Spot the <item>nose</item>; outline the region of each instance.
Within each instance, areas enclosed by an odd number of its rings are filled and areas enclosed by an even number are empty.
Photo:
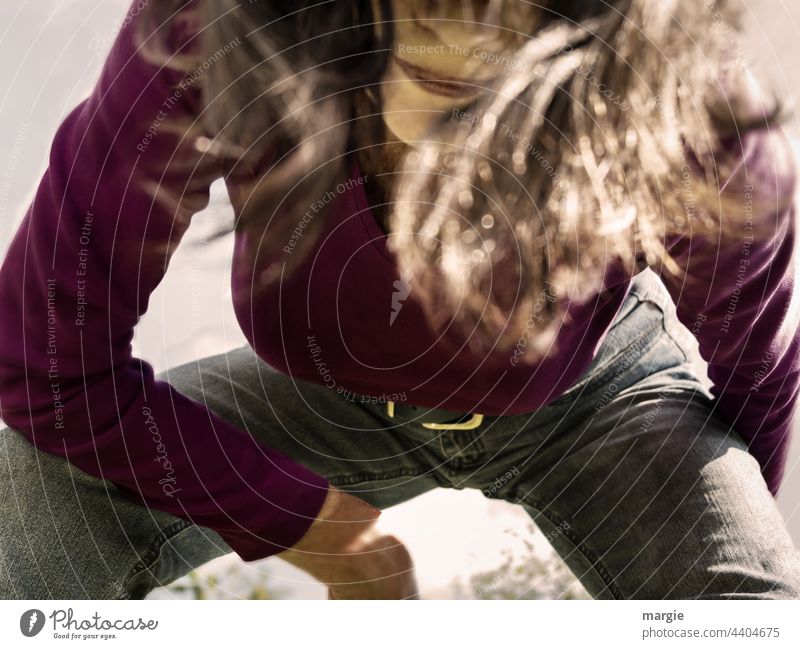
[[[446,11],[434,11],[425,16],[416,16],[416,21],[424,28],[432,32],[442,43],[477,49],[493,44],[497,44],[505,31],[500,26],[501,15],[489,8],[478,9],[473,6]],[[471,5],[468,1],[463,5]],[[445,3],[449,5],[461,3]]]

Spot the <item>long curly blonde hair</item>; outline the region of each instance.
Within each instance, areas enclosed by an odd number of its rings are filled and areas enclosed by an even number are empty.
[[[647,263],[679,273],[664,246],[672,235],[726,236],[725,213],[736,209],[736,201],[720,191],[737,155],[725,155],[746,131],[772,122],[779,111],[755,96],[737,44],[741,28],[740,11],[734,0],[564,0],[431,3],[419,0],[420,11],[436,12],[445,4],[449,20],[460,6],[465,20],[492,21],[515,35],[502,78],[467,107],[443,116],[434,130],[403,157],[390,207],[390,244],[401,272],[430,313],[446,311],[488,346],[510,347],[536,309],[539,334],[525,352],[533,357],[549,348],[571,300],[582,300],[601,290],[608,268],[622,264],[633,272]],[[204,126],[212,135],[215,153],[230,160],[232,170],[258,170],[264,176],[237,217],[237,229],[256,228],[275,263],[294,268],[323,222],[317,218],[290,259],[280,251],[296,221],[296,209],[309,195],[322,194],[346,173],[345,157],[354,149],[354,129],[377,128],[357,118],[353,105],[366,91],[380,113],[377,88],[391,52],[393,34],[391,2],[237,2],[233,0],[151,3],[146,31],[162,29],[178,9],[197,10],[202,28],[202,57],[237,39],[242,43],[203,76]],[[538,8],[535,30],[512,16],[520,4]]]

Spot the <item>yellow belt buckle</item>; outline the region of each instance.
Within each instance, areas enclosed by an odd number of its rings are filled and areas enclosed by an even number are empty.
[[[475,413],[468,421],[459,423],[433,423],[423,422],[421,425],[427,429],[438,430],[470,430],[478,427],[483,423],[484,415]],[[393,419],[395,412],[395,402],[391,401],[387,401],[387,416]]]
[[[439,430],[469,430],[474,429],[481,425],[484,415],[475,413],[467,422],[455,423],[422,423],[422,426],[428,429]]]

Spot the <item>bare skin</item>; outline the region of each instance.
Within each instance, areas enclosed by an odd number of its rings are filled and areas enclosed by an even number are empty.
[[[290,549],[276,556],[303,570],[327,586],[329,599],[417,599],[417,590],[411,557],[404,545],[394,536],[381,534],[375,526],[381,511],[356,497],[331,487],[319,515],[301,540]]]

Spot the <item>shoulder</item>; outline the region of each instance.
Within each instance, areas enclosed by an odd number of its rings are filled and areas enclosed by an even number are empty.
[[[720,193],[722,198],[729,199],[733,205],[739,204],[752,214],[753,220],[770,219],[777,213],[785,211],[793,204],[797,183],[797,171],[794,146],[781,127],[765,126],[751,130],[741,136],[723,143],[720,159]]]
[[[738,77],[736,82],[729,78],[725,82],[724,104],[728,119],[725,135],[721,136],[718,150],[714,154],[714,168],[717,173],[721,197],[739,201],[743,199],[752,202],[754,216],[762,215],[766,217],[791,205],[794,199],[797,181],[795,152],[793,144],[772,114],[779,111],[779,102],[769,94],[752,74],[745,70]]]

